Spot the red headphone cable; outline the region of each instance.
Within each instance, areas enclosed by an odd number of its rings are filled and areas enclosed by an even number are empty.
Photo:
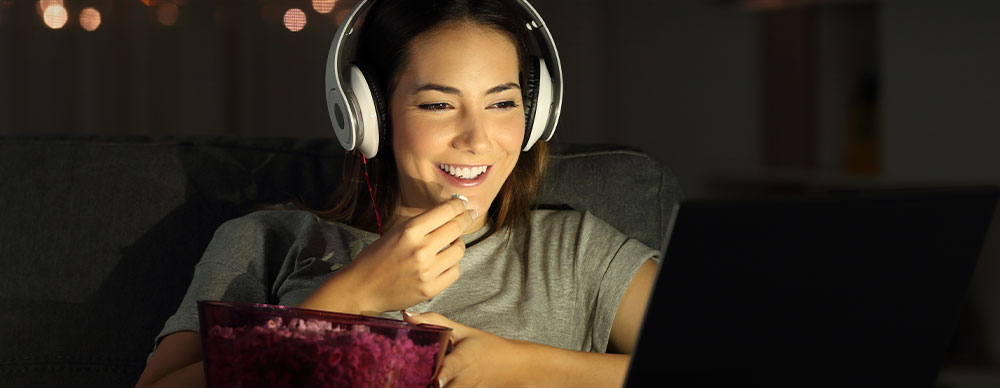
[[[361,153],[361,159],[362,159],[365,177],[366,182],[370,195],[377,222],[379,235],[382,236],[382,226],[380,216],[376,204],[373,192],[368,173],[367,164],[367,160],[365,156]]]

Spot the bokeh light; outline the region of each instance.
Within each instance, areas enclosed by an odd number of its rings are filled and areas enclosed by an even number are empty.
[[[99,26],[101,22],[101,15],[95,8],[91,7],[87,7],[81,11],[80,15],[79,20],[81,27],[87,31],[95,31]]]
[[[51,6],[64,6],[63,0],[39,0],[36,4],[36,10],[39,16],[43,16],[46,9]]]
[[[50,5],[45,10],[43,14],[43,22],[49,27],[53,29],[60,29],[65,25],[68,19],[68,14],[65,8],[60,5]]]
[[[292,8],[287,11],[284,15],[283,19],[284,25],[289,31],[296,32],[302,30],[306,24],[306,17],[305,13],[301,10],[297,8]]]
[[[334,7],[336,3],[336,0],[312,0],[313,7],[317,12],[322,13],[329,13]]]
[[[156,17],[159,23],[165,26],[173,26],[177,22],[179,15],[179,9],[176,4],[169,2],[163,2],[156,8]]]

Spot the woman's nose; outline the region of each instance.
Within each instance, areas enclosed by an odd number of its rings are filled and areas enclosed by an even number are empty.
[[[457,149],[464,151],[468,151],[475,154],[482,154],[490,151],[492,147],[492,142],[489,136],[487,125],[481,113],[477,112],[464,113],[460,127],[460,131],[453,140],[453,146]]]

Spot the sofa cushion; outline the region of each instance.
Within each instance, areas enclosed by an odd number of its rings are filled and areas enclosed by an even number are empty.
[[[311,206],[321,205],[339,182],[343,153],[335,139],[200,137],[132,137],[110,136],[9,135],[0,137],[0,254],[4,271],[0,271],[0,367],[5,386],[54,386],[72,382],[74,386],[130,386],[139,376],[161,325],[175,310],[193,274],[193,268],[216,229],[223,221],[242,215],[256,205],[285,202],[296,196]],[[556,145],[539,203],[586,209],[654,248],[663,249],[671,211],[678,195],[676,183],[668,170],[639,152],[618,147]]]
[[[648,246],[661,252],[665,251],[672,215],[682,196],[678,183],[670,170],[641,151],[616,145],[578,145],[554,144],[551,148],[551,158],[537,202],[541,204],[568,205],[575,209],[586,210],[606,221],[628,236],[638,239]]]

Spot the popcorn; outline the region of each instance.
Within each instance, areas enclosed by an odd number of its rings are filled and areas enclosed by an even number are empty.
[[[391,339],[363,325],[335,325],[325,321],[293,318],[286,324],[278,317],[258,326],[229,327],[213,326],[206,336],[206,355],[207,378],[210,387],[426,387],[430,385],[434,372],[435,358],[439,350],[437,343],[424,346],[417,345],[405,335]]]

